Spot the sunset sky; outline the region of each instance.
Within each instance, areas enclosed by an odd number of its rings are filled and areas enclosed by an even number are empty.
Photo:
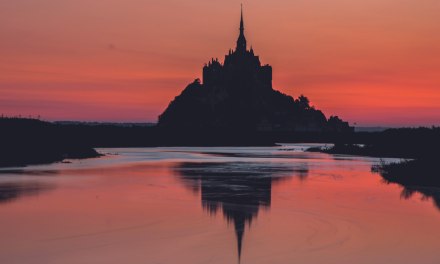
[[[273,88],[295,97],[303,94],[328,117],[335,115],[358,126],[399,126],[440,125],[440,0],[305,0],[239,1],[229,0],[217,1],[203,0],[1,0],[0,5],[0,112],[8,116],[38,116],[50,121],[60,120],[120,122],[154,122],[171,100],[196,78],[202,78],[202,66],[213,57],[222,61],[230,48],[234,48],[239,33],[240,5],[243,2],[245,37],[263,64],[269,63],[273,68]]]

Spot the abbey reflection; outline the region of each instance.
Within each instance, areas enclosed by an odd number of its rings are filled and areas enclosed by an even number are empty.
[[[230,88],[230,92],[245,94],[256,93],[264,89],[272,89],[272,67],[268,65],[262,66],[259,59],[259,56],[255,56],[252,47],[247,51],[247,43],[244,35],[243,14],[241,10],[240,32],[235,50],[229,50],[229,54],[225,55],[225,59],[223,65],[217,60],[212,59],[209,63],[204,65],[203,72],[203,86],[210,88],[223,86]]]
[[[308,173],[308,168],[301,165],[298,169],[298,164],[286,163],[277,164],[268,162],[244,163],[239,162],[211,163],[195,163],[185,162],[177,165],[175,171],[192,191],[196,191],[201,193],[201,197],[203,210],[214,215],[221,211],[228,223],[233,223],[237,240],[238,256],[240,260],[242,247],[242,242],[246,226],[250,227],[252,222],[258,215],[260,209],[269,209],[271,202],[272,186],[274,182],[280,181],[296,175],[302,180],[306,178]]]

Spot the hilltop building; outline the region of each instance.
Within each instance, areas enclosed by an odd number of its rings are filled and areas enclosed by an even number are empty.
[[[240,33],[236,45],[235,51],[230,49],[228,55],[225,55],[224,63],[222,65],[217,59],[213,59],[203,67],[203,85],[209,88],[224,86],[239,92],[242,94],[248,94],[258,92],[259,89],[272,89],[272,67],[268,65],[264,65],[262,66],[258,56],[255,55],[253,49],[247,50],[247,42],[244,33],[243,12],[241,12],[240,29],[239,27]]]
[[[167,108],[159,117],[157,126],[192,127],[224,127],[232,129],[248,129],[262,131],[285,131],[308,132],[333,131],[354,131],[347,123],[337,119],[327,120],[322,112],[309,105],[309,100],[302,95],[295,99],[272,88],[272,67],[267,64],[262,66],[259,56],[255,55],[252,46],[248,49],[244,30],[243,11],[241,11],[239,34],[236,44],[235,50],[230,49],[223,62],[213,58],[203,67],[203,77],[202,84],[198,78],[183,90],[181,94],[171,101]]]

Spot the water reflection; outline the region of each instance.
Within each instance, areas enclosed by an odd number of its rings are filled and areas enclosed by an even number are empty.
[[[8,169],[6,170],[0,170],[0,176],[2,176],[0,184],[0,204],[13,202],[17,200],[22,197],[31,196],[37,196],[43,191],[47,191],[55,188],[55,185],[41,182],[36,179],[30,180],[27,177],[25,181],[19,176],[47,176],[56,175],[60,172],[56,170],[28,170],[20,169],[16,170],[12,169]]]
[[[437,210],[440,210],[440,188],[434,187],[411,186],[408,186],[408,185],[398,181],[399,180],[394,180],[390,181],[383,173],[379,173],[382,177],[382,182],[389,185],[390,184],[396,184],[402,187],[403,187],[403,189],[400,194],[400,198],[403,198],[407,200],[413,198],[414,194],[419,193],[421,196],[421,200],[427,201],[432,198],[433,202],[434,205]]]
[[[271,204],[271,193],[273,183],[298,175],[301,180],[305,180],[308,174],[308,166],[304,164],[280,163],[264,163],[234,162],[202,163],[184,162],[177,165],[175,169],[177,173],[190,189],[195,192],[201,192],[202,209],[214,215],[221,209],[228,223],[233,223],[237,239],[238,257],[240,261],[241,256],[242,242],[246,225],[250,227],[252,222],[258,215],[260,208],[267,210]]]
[[[409,199],[416,193],[420,193],[422,196],[422,200],[429,200],[429,198],[432,198],[434,204],[437,209],[440,210],[440,189],[436,188],[423,187],[411,186],[404,186],[404,188],[401,193],[400,197],[405,199]]]
[[[55,188],[52,186],[43,184],[35,182],[27,182],[23,183],[11,182],[5,183],[0,183],[0,204],[4,203],[8,203],[16,200],[21,197],[28,196],[37,196],[43,191],[49,190]]]

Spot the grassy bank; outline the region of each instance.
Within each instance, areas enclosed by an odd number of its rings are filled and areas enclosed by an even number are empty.
[[[405,186],[440,187],[440,171],[437,164],[440,160],[440,128],[435,127],[431,128],[417,128],[391,129],[378,133],[370,133],[374,135],[365,141],[358,140],[356,145],[352,142],[336,141],[334,146],[330,147],[318,147],[310,148],[305,151],[314,152],[321,152],[331,154],[343,154],[378,157],[403,158],[400,162],[382,163],[372,167],[372,171],[379,172],[384,179],[389,182],[398,183]]]
[[[387,163],[381,160],[381,164],[372,166],[372,171],[380,173],[383,178],[388,182],[397,183],[406,186],[438,187],[440,188],[440,170],[438,166],[439,158],[437,157],[432,157],[430,158],[426,157],[424,158],[420,158],[413,160],[402,160],[398,162],[391,162]]]

